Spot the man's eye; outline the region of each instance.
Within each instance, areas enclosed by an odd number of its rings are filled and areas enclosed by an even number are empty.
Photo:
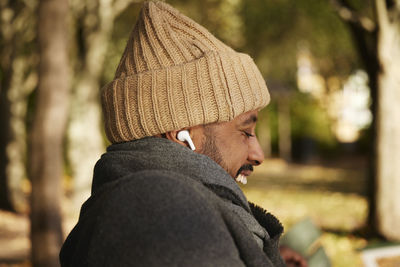
[[[248,138],[253,137],[254,137],[254,135],[249,133],[250,132],[243,131],[243,132]]]

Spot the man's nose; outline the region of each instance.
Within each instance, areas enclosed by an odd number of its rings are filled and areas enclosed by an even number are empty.
[[[257,137],[253,138],[250,138],[249,147],[249,152],[248,159],[252,165],[256,166],[261,164],[264,160],[264,154],[262,149],[258,141]]]

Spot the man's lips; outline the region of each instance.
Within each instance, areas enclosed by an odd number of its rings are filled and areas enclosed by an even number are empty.
[[[237,176],[241,174],[245,175],[243,176],[248,176],[252,173],[253,169],[253,166],[249,164],[248,164],[241,166],[236,175]]]
[[[244,184],[247,184],[247,176],[248,176],[252,173],[253,169],[253,166],[248,164],[246,165],[244,165],[238,170],[237,175],[235,179],[238,182],[240,182]]]
[[[244,170],[239,173],[245,176],[250,176],[252,172],[251,170]]]

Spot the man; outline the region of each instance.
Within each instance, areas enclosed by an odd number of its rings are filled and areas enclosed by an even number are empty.
[[[236,52],[218,40],[205,29],[163,2],[145,2],[137,22],[131,34],[113,81],[103,88],[102,99],[106,134],[112,144],[95,166],[91,196],[82,207],[79,221],[64,243],[60,256],[61,266],[285,266],[278,249],[278,242],[283,229],[278,220],[260,208],[248,203],[236,181],[245,182],[255,166],[262,163],[264,156],[255,134],[255,127],[259,110],[268,104],[269,96],[265,83],[259,71],[250,57]]]

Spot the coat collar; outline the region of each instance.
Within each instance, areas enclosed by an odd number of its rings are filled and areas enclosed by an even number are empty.
[[[208,187],[218,195],[224,198],[232,201],[241,206],[250,213],[250,208],[246,198],[240,188],[234,180],[223,168],[210,158],[204,155],[194,152],[190,149],[164,138],[152,137],[147,137],[138,140],[122,143],[110,145],[107,149],[107,153],[103,154],[101,158],[95,166],[92,190],[94,192],[105,183],[138,171],[149,170],[164,170],[177,172],[187,176],[203,184]]]

